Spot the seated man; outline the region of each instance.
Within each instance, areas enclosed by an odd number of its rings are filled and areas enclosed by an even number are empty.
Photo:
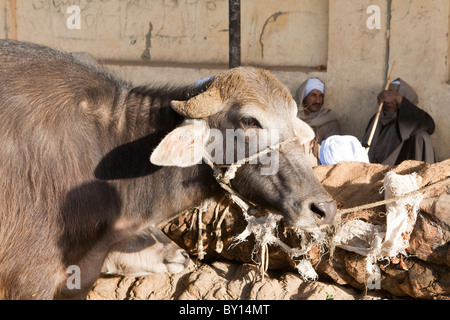
[[[430,163],[435,163],[436,159],[430,136],[435,130],[435,124],[431,116],[421,109],[417,107],[418,97],[414,90],[404,80],[398,79],[390,84],[389,90],[381,92],[378,96],[378,103],[384,102],[383,107],[369,150],[369,158],[371,163],[379,163],[389,165],[396,165],[405,160],[413,160],[424,161]],[[364,144],[368,141],[375,117],[374,115],[370,120],[363,139]]]
[[[311,142],[311,151],[315,158],[318,159],[320,146],[323,140],[333,135],[340,135],[341,131],[339,123],[335,114],[329,109],[323,107],[325,96],[325,85],[319,78],[310,78],[303,83],[298,89],[296,95],[296,100],[298,108],[297,117],[309,124],[314,131],[316,136],[314,141]]]

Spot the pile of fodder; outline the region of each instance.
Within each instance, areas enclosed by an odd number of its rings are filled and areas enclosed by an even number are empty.
[[[192,261],[188,268],[179,274],[168,274],[138,277],[116,276],[104,276],[97,281],[88,297],[90,299],[325,299],[332,296],[338,299],[357,299],[393,296],[426,299],[450,299],[450,183],[450,159],[433,165],[415,161],[406,161],[395,167],[373,164],[350,162],[327,166],[319,166],[314,169],[319,179],[338,205],[338,211],[334,225],[310,232],[285,227],[281,216],[272,214],[260,215],[244,211],[225,194],[218,194],[216,198],[180,214],[161,228],[174,241],[191,255]],[[393,186],[387,183],[395,177],[401,181],[412,182],[413,195],[401,196],[397,199]]]
[[[450,244],[450,184],[447,180],[450,176],[450,160],[431,165],[415,161],[406,161],[395,167],[373,164],[346,162],[335,165],[315,167],[315,172],[326,189],[338,204],[338,212],[334,226],[310,232],[285,227],[279,215],[252,216],[233,203],[227,195],[222,195],[194,209],[184,212],[163,227],[163,231],[190,254],[206,262],[221,260],[244,262],[258,265],[262,280],[267,270],[297,272],[304,281],[331,280],[341,285],[349,285],[360,290],[385,290],[396,296],[405,296],[428,299],[445,299],[450,297]],[[390,172],[403,176],[417,176],[417,195],[421,196],[414,211],[407,202],[403,206],[414,214],[414,219],[409,217],[410,231],[403,238],[407,237],[406,247],[393,251],[394,256],[384,255],[372,256],[369,264],[367,256],[357,250],[349,250],[347,246],[337,243],[335,237],[344,226],[354,231],[355,225],[372,226],[373,230],[393,232],[387,225],[387,208],[391,203],[385,203],[385,177]],[[389,253],[389,243],[386,238],[383,251]],[[376,268],[375,273],[368,269],[368,264]],[[373,243],[364,243],[369,251]],[[378,239],[383,242],[383,236]]]

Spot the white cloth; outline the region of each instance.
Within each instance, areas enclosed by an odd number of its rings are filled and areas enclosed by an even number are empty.
[[[418,194],[402,198],[392,203],[386,205],[386,221],[385,225],[372,224],[358,219],[349,221],[339,227],[333,240],[335,245],[345,250],[355,252],[363,256],[367,256],[366,267],[368,274],[373,274],[373,271],[379,269],[374,267],[379,260],[395,258],[399,253],[407,257],[406,249],[409,245],[409,240],[415,224],[420,207],[420,203],[423,199],[423,194]],[[417,190],[422,182],[422,178],[415,173],[408,175],[399,175],[393,172],[388,172],[385,176],[383,188],[385,192],[385,199],[401,196]]]
[[[356,137],[352,136],[347,136],[335,135],[331,136],[322,142],[320,150],[320,163],[323,165],[336,164],[342,161],[351,161],[364,162],[369,163],[369,159],[367,153],[363,147]]]
[[[316,78],[310,78],[307,83],[306,86],[304,95],[303,99],[304,98],[313,90],[319,90],[323,95],[325,90],[325,86],[324,84],[320,79]]]

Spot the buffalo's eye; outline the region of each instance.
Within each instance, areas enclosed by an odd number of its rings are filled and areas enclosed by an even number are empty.
[[[246,127],[251,128],[261,128],[261,126],[257,120],[255,118],[251,117],[243,117],[241,120],[242,124]]]

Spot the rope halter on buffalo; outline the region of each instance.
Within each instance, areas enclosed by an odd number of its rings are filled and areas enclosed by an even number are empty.
[[[239,168],[243,165],[260,156],[278,149],[284,144],[298,140],[293,138],[271,146],[262,151],[240,160],[226,167],[215,165],[208,154],[204,154],[203,160],[213,169],[215,179],[227,193],[229,197],[241,210],[247,225],[244,231],[235,237],[231,248],[247,240],[252,234],[256,240],[253,255],[258,254],[259,258],[255,261],[259,266],[260,273],[263,280],[269,264],[269,245],[276,245],[288,255],[294,263],[297,270],[304,280],[316,280],[318,276],[313,266],[309,255],[313,247],[320,248],[321,256],[330,250],[332,257],[335,247],[354,252],[366,257],[367,277],[373,276],[377,269],[376,265],[378,260],[387,260],[395,264],[403,262],[401,257],[406,255],[409,237],[414,227],[420,203],[427,191],[450,184],[450,178],[441,181],[419,189],[420,178],[417,174],[405,175],[398,175],[392,172],[386,174],[384,185],[380,192],[386,192],[385,200],[347,209],[338,210],[337,218],[347,213],[360,211],[386,205],[387,211],[385,225],[375,225],[358,219],[349,221],[345,223],[337,223],[330,227],[319,227],[315,230],[303,230],[299,228],[291,228],[301,240],[299,247],[292,248],[279,239],[278,226],[282,217],[257,206],[233,189],[231,182]],[[216,251],[220,253],[224,249],[221,239],[220,226],[229,210],[226,206],[220,217],[218,213],[218,207],[223,204],[221,200],[217,205],[215,212],[215,233],[218,239]],[[203,258],[204,253],[201,235],[201,221],[199,221],[198,253],[199,259]],[[197,212],[206,212],[207,206],[202,209],[198,208]]]
[[[213,170],[215,179],[223,189],[233,196],[240,199],[235,199],[239,202],[241,200],[248,203],[252,203],[248,200],[244,200],[244,197],[232,188],[231,184],[231,180],[235,178],[235,175],[237,171],[241,166],[254,160],[273,151],[278,150],[282,145],[299,140],[299,137],[294,137],[285,140],[279,143],[270,146],[265,149],[250,156],[237,161],[234,163],[228,166],[225,172],[222,171],[223,166],[217,166],[213,161],[212,157],[206,152],[203,153],[203,159]]]
[[[247,223],[247,228],[239,235],[235,237],[236,242],[234,246],[246,240],[248,236],[254,235],[256,242],[254,253],[259,253],[259,258],[257,262],[259,264],[262,278],[263,278],[268,268],[269,260],[269,254],[268,245],[277,245],[293,259],[302,256],[307,256],[309,252],[314,245],[322,245],[325,237],[323,232],[319,232],[319,227],[313,237],[314,241],[307,243],[302,243],[302,248],[300,249],[290,247],[281,241],[276,234],[278,224],[282,217],[279,215],[270,213],[268,210],[259,207],[243,196],[231,186],[231,180],[234,179],[237,171],[241,166],[273,151],[280,149],[281,146],[293,142],[298,141],[299,137],[292,137],[281,142],[270,146],[265,149],[250,156],[237,161],[231,165],[227,166],[225,172],[223,166],[217,166],[209,154],[204,151],[203,160],[212,168],[214,176],[219,185],[226,191],[233,202],[238,205],[242,212]],[[317,275],[314,270],[311,264],[308,260],[303,260],[295,266],[306,280],[316,279]],[[198,249],[203,247],[202,238],[199,236],[199,241],[197,245],[199,257],[204,257],[204,252]],[[303,239],[307,238],[305,231],[300,229],[296,229],[296,233]],[[220,229],[220,224],[225,217],[221,216],[216,226],[216,230]],[[229,210],[224,210],[225,215]],[[220,237],[220,232],[215,233]],[[222,244],[219,238],[218,243]],[[222,250],[219,244],[219,250]]]

